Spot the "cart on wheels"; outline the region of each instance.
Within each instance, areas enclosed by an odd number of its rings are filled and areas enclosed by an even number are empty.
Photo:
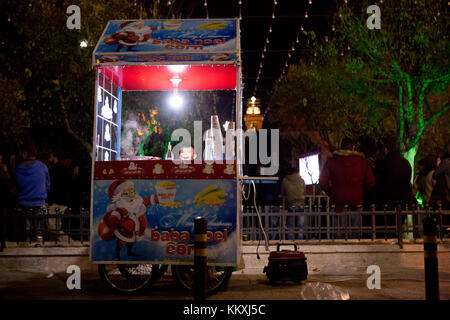
[[[196,19],[178,20],[157,20],[109,21],[93,53],[93,66],[96,72],[95,112],[94,117],[94,159],[92,167],[90,260],[97,265],[100,276],[108,286],[124,293],[135,293],[147,287],[163,276],[170,264],[173,277],[183,288],[192,291],[194,284],[193,268],[194,254],[194,219],[199,216],[207,218],[207,260],[208,270],[207,293],[212,294],[226,285],[233,271],[240,265],[241,253],[240,213],[241,201],[238,177],[242,170],[236,160],[233,133],[241,128],[242,121],[239,23],[238,19],[200,20]],[[157,122],[153,116],[158,112],[152,112],[145,118],[145,112],[135,113],[132,120],[123,96],[126,92],[145,91],[165,92],[177,101],[182,91],[227,90],[235,94],[230,110],[237,126],[228,126],[226,147],[223,147],[220,126],[216,115],[211,115],[212,127],[206,135],[205,147],[203,147],[203,132],[194,132],[193,147],[198,156],[194,159],[178,159],[178,146],[167,145],[163,156],[136,153],[136,139],[144,144],[140,136],[151,131],[158,132]],[[140,128],[138,120],[147,120],[147,128]]]

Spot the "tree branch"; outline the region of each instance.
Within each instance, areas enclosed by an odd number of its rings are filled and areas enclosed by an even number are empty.
[[[434,120],[441,116],[450,109],[450,105],[448,105],[445,107],[440,111],[435,114],[430,118],[426,121],[425,122],[425,127],[426,127],[431,124]]]
[[[65,103],[66,103],[61,91],[59,93],[60,103],[63,119],[67,132],[74,138],[83,146],[84,146],[89,153],[91,157],[92,158],[93,158],[92,149],[92,145],[87,142],[77,134],[75,133],[71,127],[68,114]]]

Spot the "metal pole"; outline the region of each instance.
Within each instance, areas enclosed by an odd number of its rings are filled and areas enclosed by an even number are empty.
[[[206,233],[207,227],[207,222],[206,218],[201,217],[197,217],[194,221],[195,244],[194,245],[194,300],[199,301],[204,301],[206,297],[207,279],[207,237]]]
[[[397,227],[398,245],[399,245],[402,250],[403,248],[403,241],[402,228],[402,224],[401,207],[401,203],[397,203],[396,208],[397,223]]]
[[[424,255],[425,277],[426,296],[426,300],[439,300],[439,284],[438,263],[437,252],[436,229],[436,221],[429,215],[423,220],[424,236]]]

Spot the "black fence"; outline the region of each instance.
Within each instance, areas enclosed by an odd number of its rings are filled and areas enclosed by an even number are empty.
[[[436,220],[438,229],[437,234],[441,240],[450,236],[450,210],[432,210],[420,208],[397,207],[393,208],[386,207],[382,210],[375,210],[374,205],[368,210],[361,207],[354,210],[347,209],[342,212],[336,213],[333,206],[329,206],[327,203],[287,208],[280,206],[265,206],[259,207],[245,206],[241,218],[242,237],[244,241],[265,240],[264,232],[269,240],[314,240],[363,239],[378,240],[396,239],[401,247],[404,239],[419,239],[423,237],[422,221],[425,216],[430,215]],[[26,242],[37,243],[53,242],[57,243],[90,242],[90,212],[82,208],[78,210],[40,207],[26,209],[18,208],[8,211],[3,208],[0,218],[0,238],[3,248],[5,241],[20,243]]]
[[[438,238],[443,239],[449,236],[450,226],[450,210],[443,210],[439,208],[432,210],[425,208],[396,206],[392,207],[386,206],[381,210],[372,205],[369,209],[361,207],[351,209],[346,207],[343,212],[334,212],[334,206],[316,204],[311,206],[301,206],[286,208],[282,206],[246,206],[242,215],[241,226],[244,241],[264,240],[266,236],[270,240],[318,240],[359,239],[380,240],[397,239],[399,245],[403,246],[403,239],[417,240],[423,237],[423,220],[428,214],[436,220]]]
[[[4,210],[0,218],[1,225],[0,232],[0,239],[3,245],[5,241],[20,243],[26,242],[33,243],[31,242],[43,243],[48,241],[64,243],[69,243],[74,241],[85,242],[89,242],[90,238],[90,211],[82,208],[78,209],[66,209],[43,207],[32,207],[30,208],[16,208],[9,211]]]

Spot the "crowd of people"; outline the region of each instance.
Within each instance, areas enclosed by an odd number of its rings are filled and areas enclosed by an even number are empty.
[[[346,138],[342,141],[340,150],[334,151],[332,156],[327,160],[320,173],[319,185],[325,194],[330,197],[330,203],[337,214],[346,210],[371,210],[373,204],[376,210],[392,210],[400,205],[403,211],[406,207],[411,208],[419,206],[426,207],[433,211],[440,207],[444,210],[450,210],[450,143],[442,159],[435,155],[429,155],[418,162],[419,174],[412,180],[413,171],[410,164],[401,154],[396,139],[389,139],[382,147],[377,157],[365,155],[357,150],[358,142]],[[305,193],[305,184],[299,175],[297,170],[295,174],[291,173],[283,179],[281,193],[287,200],[288,205],[304,205]],[[348,216],[344,215],[334,217],[333,226],[347,226]],[[351,226],[358,226],[362,223],[358,215],[351,215]],[[416,222],[421,226],[421,221]]]
[[[19,150],[17,156],[13,154],[9,158],[9,164],[4,160],[4,155],[0,155],[0,192],[2,196],[2,201],[0,221],[0,230],[1,248],[5,248],[5,240],[18,238],[23,241],[35,241],[44,233],[44,214],[54,214],[58,212],[62,214],[69,208],[79,208],[88,205],[88,191],[80,173],[80,166],[70,159],[66,159],[56,151],[38,155],[36,144],[32,142],[23,145]],[[15,211],[24,214],[24,218],[18,230],[13,230],[15,223],[11,217],[11,213]],[[53,228],[62,226],[52,225],[46,227]],[[24,233],[20,235],[14,234],[15,232]],[[36,232],[31,232],[34,227]],[[42,160],[37,159],[40,155]]]

